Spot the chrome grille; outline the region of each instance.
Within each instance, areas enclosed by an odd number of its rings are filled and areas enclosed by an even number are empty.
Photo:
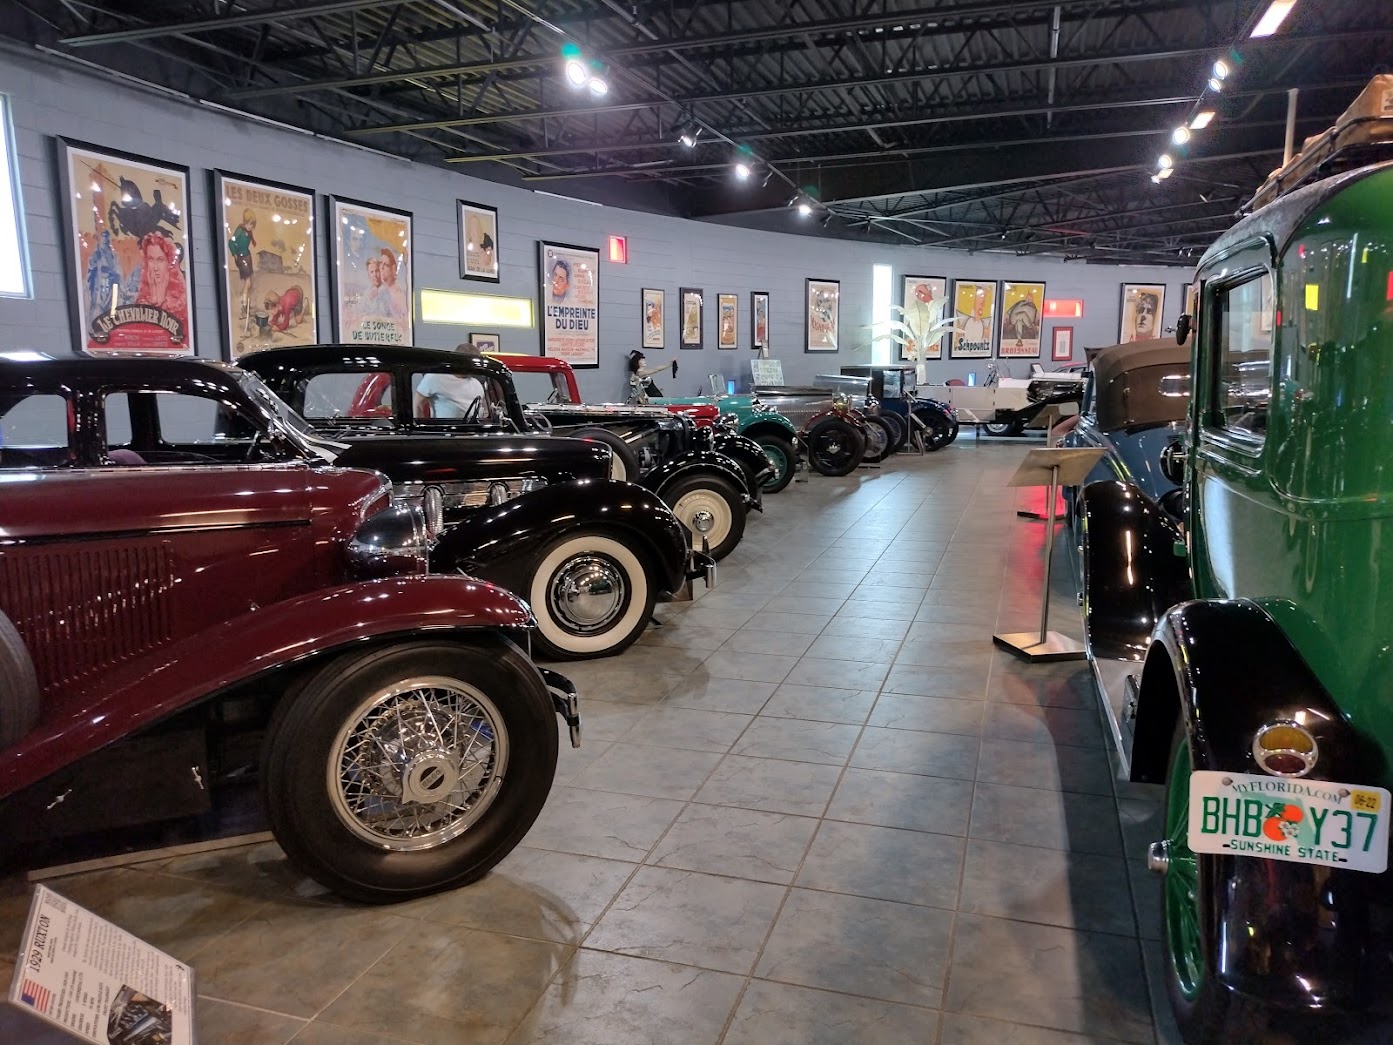
[[[41,689],[46,691],[69,684],[171,641],[172,556],[165,544],[151,546],[92,548],[74,550],[16,549],[0,554],[0,603],[24,639],[34,661]]]
[[[533,476],[455,482],[436,482],[410,481],[393,483],[392,500],[399,502],[418,501],[427,487],[435,487],[441,490],[443,508],[446,513],[481,507],[490,504],[490,491],[501,486],[501,496],[495,496],[495,503],[509,500],[547,485],[544,479]]]

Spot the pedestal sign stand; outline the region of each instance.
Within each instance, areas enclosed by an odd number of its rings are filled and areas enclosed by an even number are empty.
[[[1054,446],[1054,438],[1053,433],[1054,427],[1059,418],[1058,406],[1050,406],[1045,409],[1044,414],[1046,418],[1046,438],[1045,447],[1049,448]],[[1046,514],[1032,510],[1022,510],[1016,511],[1017,517],[1026,518],[1037,521],[1042,521],[1046,518]]]
[[[1022,463],[1007,485],[1013,487],[1048,486],[1041,619],[1038,634],[1031,632],[999,634],[993,636],[993,643],[1026,660],[1038,662],[1078,659],[1084,656],[1084,646],[1070,638],[1048,630],[1052,557],[1058,490],[1059,485],[1078,485],[1103,455],[1104,450],[1096,448],[1042,448],[1029,450]]]

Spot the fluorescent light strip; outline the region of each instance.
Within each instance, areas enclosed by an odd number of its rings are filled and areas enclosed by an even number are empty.
[[[543,190],[531,190],[536,194],[567,201],[568,202],[584,204],[599,207],[604,205],[597,202],[568,196]]]
[[[1251,37],[1256,38],[1269,37],[1274,35],[1295,6],[1296,0],[1272,0],[1271,4],[1252,31]]]

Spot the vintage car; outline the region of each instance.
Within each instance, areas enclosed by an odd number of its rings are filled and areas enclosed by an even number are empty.
[[[762,487],[765,494],[780,492],[792,481],[798,465],[798,430],[789,419],[763,402],[755,394],[732,394],[721,390],[719,376],[710,377],[713,393],[708,396],[651,398],[650,402],[676,412],[688,413],[698,425],[714,423],[693,412],[705,408],[730,420],[740,434],[758,443],[774,466],[774,474],[765,480]]]
[[[785,415],[799,429],[799,445],[812,469],[824,475],[838,477],[847,475],[865,463],[876,463],[889,452],[891,432],[877,424],[873,432],[867,422],[881,413],[879,403],[868,394],[868,382],[849,380],[848,387],[835,389],[813,386],[757,385],[753,391],[761,402]]]
[[[1190,388],[1189,365],[1191,349],[1171,338],[1123,344],[1090,352],[1093,357],[1079,417],[1060,442],[1067,447],[1095,447],[1104,450],[1103,457],[1078,487],[1064,489],[1069,523],[1077,529],[1078,491],[1091,482],[1114,479],[1132,484],[1177,519],[1184,515],[1181,489],[1160,467],[1162,452],[1183,435]]]
[[[432,567],[441,572],[462,572],[502,585],[527,599],[537,619],[535,646],[550,659],[572,659],[612,655],[630,646],[648,625],[657,597],[690,598],[689,579],[705,574],[709,565],[660,498],[627,482],[609,479],[613,458],[608,446],[594,441],[546,438],[519,426],[521,414],[505,369],[490,361],[433,350],[388,346],[318,346],[248,354],[238,364],[259,377],[314,429],[311,438],[340,465],[378,469],[393,481],[395,497],[415,497],[432,486],[443,493],[446,529],[432,555]],[[449,378],[463,361],[481,395],[468,427],[459,419],[426,415],[416,391],[428,374]],[[462,430],[481,437],[461,438]]]
[[[699,430],[691,418],[658,407],[628,404],[586,404],[576,401],[579,393],[569,364],[557,358],[493,352],[490,357],[503,363],[524,386],[527,418],[540,429],[559,435],[582,436],[607,442],[624,465],[629,479],[658,494],[717,561],[734,549],[743,535],[748,510],[762,511],[762,486],[774,467],[760,446],[749,439],[718,427]]]
[[[1393,161],[1345,167],[1340,142],[1393,150],[1392,75],[1377,78],[1331,133],[1316,137],[1276,178],[1285,187],[1210,246],[1196,270],[1197,324],[1186,435],[1162,459],[1185,492],[1184,530],[1134,481],[1095,482],[1083,490],[1085,634],[1096,672],[1123,668],[1121,695],[1105,703],[1131,780],[1166,784],[1162,836],[1150,848],[1148,865],[1162,877],[1163,973],[1185,1042],[1393,1041],[1393,878],[1388,870],[1393,762],[1393,539],[1393,495],[1388,464],[1393,448],[1393,325],[1389,319]],[[1176,328],[1182,341],[1193,324],[1186,314]]]
[[[961,421],[977,425],[992,436],[1018,436],[1028,428],[1041,428],[1056,420],[1077,414],[1085,383],[1084,373],[1073,371],[1046,372],[1023,378],[1001,376],[996,363],[988,364],[985,384],[974,386],[951,382],[935,388],[954,409]]]
[[[891,450],[899,450],[911,445],[931,453],[951,444],[959,435],[959,423],[956,412],[951,405],[941,400],[922,397],[917,380],[917,367],[912,364],[860,364],[841,366],[840,375],[869,379],[869,393],[881,404],[881,417],[897,428],[896,439]]]
[[[574,687],[561,676],[535,667],[527,651],[534,620],[525,603],[502,589],[468,577],[428,575],[428,556],[442,524],[437,494],[416,505],[392,505],[390,483],[376,472],[337,468],[322,460],[302,429],[268,407],[273,397],[252,374],[225,365],[190,360],[74,359],[0,363],[0,829],[5,861],[30,860],[50,839],[204,815],[229,793],[259,784],[272,831],[291,860],[327,887],[359,901],[396,901],[476,880],[517,845],[543,806],[555,773],[558,711],[580,737]]]

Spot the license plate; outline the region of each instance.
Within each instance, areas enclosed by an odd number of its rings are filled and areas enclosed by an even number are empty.
[[[1197,853],[1247,856],[1377,873],[1387,870],[1390,791],[1379,787],[1212,771],[1196,771],[1191,774],[1188,834],[1189,849]]]

